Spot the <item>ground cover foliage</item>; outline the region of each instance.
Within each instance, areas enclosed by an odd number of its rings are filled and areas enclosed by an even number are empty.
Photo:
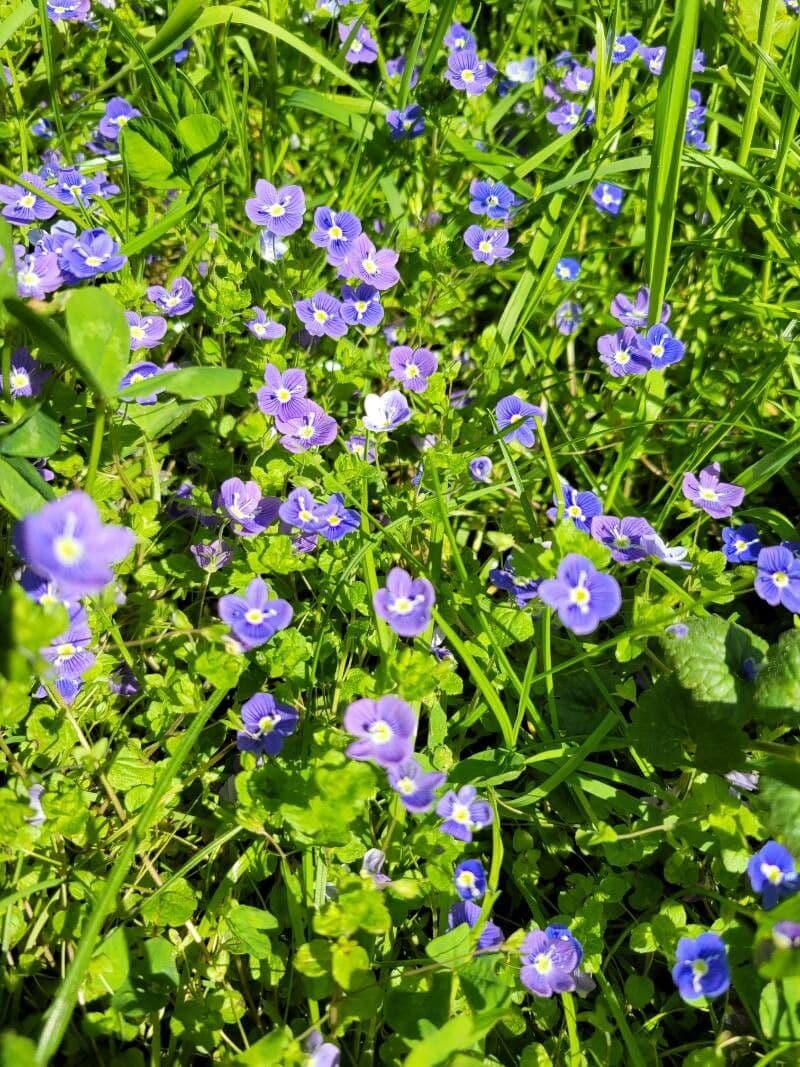
[[[0,537],[0,825],[3,1064],[506,1065],[795,1064],[800,1048],[800,756],[800,616],[798,268],[800,49],[793,3],[388,0],[384,3],[0,1],[0,319]]]

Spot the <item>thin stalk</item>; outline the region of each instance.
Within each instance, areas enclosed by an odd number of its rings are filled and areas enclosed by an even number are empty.
[[[100,398],[96,398],[95,417],[93,427],[85,486],[86,492],[91,493],[93,489],[97,473],[105,430],[106,414],[106,405]]]

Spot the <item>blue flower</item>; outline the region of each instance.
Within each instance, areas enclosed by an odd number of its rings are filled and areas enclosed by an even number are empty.
[[[544,423],[547,418],[542,408],[524,401],[514,394],[501,399],[496,406],[495,415],[499,429],[511,428],[508,433],[503,435],[505,441],[510,443],[515,441],[525,447],[531,448],[535,443],[536,425],[535,420],[537,416]]]
[[[389,110],[386,116],[387,123],[390,128],[392,139],[414,139],[422,135],[425,130],[425,121],[422,109],[418,104],[411,104],[401,110],[394,109]]]
[[[650,358],[642,350],[640,338],[632,327],[626,327],[612,334],[605,334],[598,338],[597,349],[600,355],[600,361],[606,365],[610,374],[615,377],[646,374],[651,368]]]
[[[690,1002],[703,997],[713,998],[722,995],[730,986],[730,977],[725,944],[717,934],[706,932],[695,939],[681,938],[678,943],[676,955],[676,963],[672,971],[672,976],[681,997]]]
[[[461,900],[450,908],[448,915],[448,929],[452,930],[460,925],[465,924],[472,928],[476,925],[481,915],[481,908],[468,900]],[[504,942],[505,938],[499,927],[488,919],[478,939],[477,949],[484,951],[495,949]]]
[[[617,65],[625,61],[632,56],[639,46],[639,40],[631,34],[626,34],[617,37],[614,42],[611,54],[611,61],[612,65]]]
[[[730,563],[752,563],[756,562],[762,546],[755,526],[748,524],[743,524],[736,527],[727,527],[722,529],[721,534],[723,542],[722,550],[726,560]]]
[[[340,314],[342,319],[349,325],[358,325],[369,327],[377,325],[383,320],[384,310],[380,300],[380,294],[378,290],[367,283],[362,282],[355,288],[343,284],[341,291],[342,298]]]
[[[483,215],[495,220],[507,218],[515,200],[514,192],[503,183],[490,180],[473,180],[470,185],[470,195],[469,212],[478,215]]]
[[[248,651],[265,643],[276,633],[289,625],[293,615],[293,609],[289,603],[281,599],[270,599],[269,588],[261,578],[255,578],[250,581],[243,595],[232,594],[221,597],[218,604],[220,618],[230,626],[233,636],[243,650]]]
[[[576,332],[580,327],[583,317],[583,310],[580,304],[572,301],[567,301],[558,307],[555,314],[555,322],[559,332],[564,335],[568,336]]]
[[[491,459],[485,456],[480,456],[470,461],[468,469],[470,476],[474,481],[488,484],[491,480],[493,465]]]
[[[460,788],[457,793],[451,790],[438,803],[436,812],[444,820],[440,826],[441,831],[461,841],[470,842],[474,832],[491,824],[493,820],[493,812],[488,802],[478,796],[475,787],[467,785]]]
[[[753,891],[762,895],[762,905],[768,911],[782,900],[800,891],[800,876],[797,871],[794,859],[787,849],[774,840],[770,840],[748,861],[747,871]]]
[[[667,326],[660,323],[651,327],[644,337],[640,337],[638,341],[638,350],[640,354],[648,359],[653,370],[661,370],[682,360],[685,353],[685,346],[679,339],[675,338]]]
[[[508,554],[504,563],[501,567],[490,570],[489,575],[489,581],[498,588],[514,596],[517,607],[524,608],[528,602],[537,596],[540,579],[522,579],[518,578],[513,568],[512,555]]]
[[[618,215],[622,206],[625,194],[623,188],[611,183],[600,182],[592,191],[591,197],[600,212],[614,217]]]
[[[538,594],[542,601],[557,612],[562,623],[576,634],[583,635],[593,632],[602,621],[615,615],[621,607],[621,594],[619,585],[613,577],[598,571],[590,560],[578,553],[570,553],[560,562],[556,578],[543,580],[539,585]]]
[[[454,883],[456,891],[462,900],[478,900],[484,895],[487,883],[485,871],[480,861],[476,859],[462,860],[454,869]]]
[[[591,522],[594,517],[602,515],[602,504],[599,498],[592,491],[578,491],[566,483],[562,483],[562,491],[564,499],[564,508],[563,517],[572,521],[576,527],[586,533],[591,533]],[[554,493],[555,507],[548,509],[547,514],[551,521],[555,521],[557,516],[557,497]]]
[[[241,713],[244,729],[237,732],[237,746],[239,750],[260,755],[277,755],[282,749],[286,738],[293,733],[296,728],[299,716],[294,708],[278,702],[268,693],[261,692],[256,694],[243,704]]]
[[[63,262],[70,275],[81,280],[93,278],[101,274],[120,270],[127,262],[127,257],[119,253],[119,245],[101,226],[81,233],[78,239],[65,248]]]
[[[555,266],[554,271],[556,278],[563,281],[572,281],[577,280],[580,275],[580,264],[578,260],[569,257],[565,257],[558,260]]]

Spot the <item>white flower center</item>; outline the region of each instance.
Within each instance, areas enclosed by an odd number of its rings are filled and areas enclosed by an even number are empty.
[[[342,228],[335,224],[330,227],[328,231],[328,236],[330,239],[337,240],[343,238],[343,233]]]
[[[773,574],[772,579],[775,586],[779,588],[785,588],[789,583],[789,578],[786,572],[778,571]]]
[[[702,487],[699,492],[700,499],[711,502],[711,501],[718,501],[718,495],[715,489],[708,487]]]
[[[393,738],[393,731],[390,725],[383,720],[378,720],[369,726],[368,730],[371,740],[375,743],[380,745],[388,743]]]
[[[259,625],[264,619],[264,613],[260,610],[256,608],[250,608],[245,615],[245,620],[252,625]]]
[[[266,715],[259,720],[258,726],[260,734],[267,734],[271,732],[277,723],[277,720],[274,716]]]
[[[30,209],[34,207],[36,200],[35,195],[31,193],[26,193],[19,199],[18,203],[22,208]]]
[[[12,369],[10,376],[10,385],[12,389],[20,390],[28,387],[30,383],[29,375],[26,371],[19,369]]]
[[[136,340],[140,340],[144,339],[145,335],[145,331],[142,327],[138,325],[130,326],[130,334],[132,338]]]
[[[664,346],[658,343],[652,346],[651,351],[652,355],[659,359],[664,353]]]
[[[410,778],[406,776],[398,780],[397,784],[397,788],[399,792],[406,796],[412,795],[415,791],[415,782]]]
[[[471,820],[469,808],[467,805],[460,803],[456,803],[454,806],[453,811],[450,817],[455,821],[464,825],[470,824]]]
[[[471,70],[464,70],[462,73],[462,79],[465,83],[469,84],[473,83],[475,79],[475,73]]]
[[[379,267],[375,261],[369,256],[362,261],[362,267],[368,274],[373,275],[378,274]]]
[[[78,648],[73,644],[69,642],[57,646],[56,651],[59,659],[65,659],[69,658],[75,654]]]
[[[313,317],[316,322],[322,324],[326,323],[329,317],[327,312],[321,309],[316,309],[313,313]]]
[[[274,218],[282,217],[285,213],[285,209],[283,205],[278,203],[276,203],[269,206],[267,210],[269,215]]]
[[[72,534],[66,533],[55,539],[53,547],[55,556],[59,562],[67,566],[73,565],[79,562],[82,558],[84,554],[84,546]]]
[[[88,255],[85,261],[88,266],[93,267],[101,267],[104,261],[102,258],[95,255]]]
[[[551,972],[553,965],[549,953],[540,953],[534,958],[533,965],[536,971],[542,975],[546,975]]]
[[[478,248],[480,252],[486,254],[491,253],[492,249],[492,243],[488,240],[482,240],[479,244]]]
[[[280,387],[276,392],[276,399],[281,403],[286,403],[291,400],[292,396],[291,391],[284,387]]]

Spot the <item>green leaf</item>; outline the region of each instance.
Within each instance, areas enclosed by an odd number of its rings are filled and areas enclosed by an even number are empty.
[[[258,958],[266,957],[270,952],[271,944],[267,931],[278,931],[278,923],[275,917],[266,910],[240,904],[233,901],[223,917],[232,937],[224,939],[227,950],[235,954],[248,954]]]
[[[759,1017],[765,1036],[774,1041],[800,1041],[800,977],[792,977],[781,981],[770,982],[763,990],[759,1006]]]
[[[219,396],[231,394],[239,387],[243,372],[237,369],[220,367],[187,367],[178,370],[165,372],[154,379],[134,383],[119,391],[118,396],[124,400],[133,400],[138,397],[151,395],[156,380],[159,389],[177,396],[182,399],[201,399],[208,396]]]
[[[55,421],[39,410],[34,410],[30,416],[7,428],[9,432],[0,435],[0,455],[19,457],[42,458],[51,455],[58,449],[60,442],[60,427]]]
[[[66,321],[70,345],[74,358],[84,379],[98,396],[108,399],[115,395],[129,362],[130,352],[130,331],[123,309],[101,288],[81,288],[71,295],[66,307]]]
[[[800,849],[800,763],[789,760],[777,759],[770,759],[763,769],[759,784],[759,793],[767,809],[767,824],[773,835],[784,840],[788,847],[795,853]]]
[[[221,121],[214,116],[203,114],[194,114],[181,119],[176,126],[176,133],[185,150],[185,165],[193,184],[206,172],[222,151],[227,140],[227,132]]]
[[[123,160],[131,176],[144,184],[156,189],[188,188],[188,183],[179,173],[181,165],[177,147],[161,124],[151,118],[135,117],[123,128],[119,140]]]
[[[365,949],[355,941],[348,939],[341,939],[332,947],[332,975],[339,986],[346,991],[360,991],[366,987],[374,985],[375,979],[370,967],[370,959]]]
[[[711,718],[742,719],[751,694],[751,683],[745,682],[741,672],[743,662],[748,658],[760,663],[766,650],[766,644],[747,630],[718,616],[708,616],[691,620],[688,624],[688,635],[681,637],[667,634],[661,642],[666,662],[672,669],[681,685],[690,692],[693,702],[703,706],[703,711]]]
[[[154,61],[174,48],[176,44],[182,43],[189,35],[192,28],[204,6],[203,0],[178,0],[170,14],[153,39],[149,41],[145,47],[145,51]]]
[[[766,661],[756,679],[754,699],[757,717],[777,724],[796,725],[800,717],[800,631],[792,630],[782,634],[777,643],[769,649]]]
[[[16,268],[11,227],[5,219],[0,219],[0,305],[7,297],[15,298],[17,294]]]
[[[144,902],[141,911],[143,919],[148,923],[158,926],[180,927],[190,919],[195,910],[197,895],[185,878],[175,878],[158,890]]]
[[[686,118],[691,86],[693,56],[697,37],[701,0],[684,0],[676,9],[669,32],[663,71],[659,78],[654,125],[652,153],[647,192],[645,249],[647,272],[650,291],[649,320],[651,324],[659,321],[661,306],[666,292],[677,200],[679,193]]]
[[[429,941],[425,948],[426,955],[438,962],[455,969],[469,962],[473,958],[474,947],[471,929],[468,924],[463,923],[453,929]]]
[[[31,675],[38,661],[39,650],[49,644],[51,640],[67,629],[67,613],[61,604],[49,607],[36,603],[16,584],[12,584],[0,594],[0,672],[6,679],[26,681]]]
[[[46,501],[54,499],[53,491],[35,468],[24,458],[0,458],[0,504],[13,516],[18,519],[38,510]]]

